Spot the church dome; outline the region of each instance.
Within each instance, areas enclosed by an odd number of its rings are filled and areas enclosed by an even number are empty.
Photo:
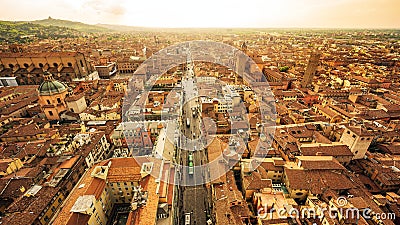
[[[67,85],[63,84],[63,83],[53,79],[50,73],[46,73],[48,74],[45,74],[45,79],[43,83],[40,86],[38,90],[39,91],[39,95],[51,95],[61,93],[67,90]]]

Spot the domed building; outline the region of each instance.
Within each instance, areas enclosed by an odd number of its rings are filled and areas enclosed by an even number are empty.
[[[52,120],[60,120],[60,114],[67,110],[67,106],[65,102],[65,99],[68,93],[68,86],[65,84],[54,79],[52,75],[47,70],[44,74],[44,80],[38,89],[39,103],[42,110],[46,114],[47,119]]]

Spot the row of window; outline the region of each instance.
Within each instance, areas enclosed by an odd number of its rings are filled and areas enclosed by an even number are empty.
[[[125,186],[129,186],[127,185],[132,186],[133,186],[133,182],[123,182],[124,187]],[[121,186],[121,183],[117,182],[118,183],[112,183],[112,186],[116,186],[119,187]]]
[[[366,140],[368,141],[372,138],[368,137],[366,138],[362,137],[361,136],[361,141]],[[356,138],[356,135],[354,134],[353,133],[352,138]],[[347,131],[347,134],[351,134],[351,132],[349,131]]]
[[[51,210],[53,215],[54,213],[56,210],[57,209],[53,206],[52,205]],[[45,216],[44,219],[45,222],[49,222],[50,218],[47,216]],[[61,198],[57,198],[59,199],[57,200],[59,204],[61,204],[63,200]],[[44,211],[48,208],[47,206]]]
[[[19,64],[17,64],[11,64],[7,65],[11,68],[15,68],[13,67]],[[23,65],[26,69],[27,68],[30,66],[28,63],[24,63]],[[44,67],[44,64],[43,63],[39,63],[38,65],[40,68]],[[72,64],[73,63],[69,62],[67,63],[68,67],[72,67]],[[54,68],[55,67],[57,67],[60,65],[57,63],[53,63]],[[82,65],[83,68],[83,63],[81,63]]]
[[[62,102],[60,98],[57,98],[57,103],[62,103]],[[51,103],[49,99],[45,100],[48,102],[46,103],[50,105]]]

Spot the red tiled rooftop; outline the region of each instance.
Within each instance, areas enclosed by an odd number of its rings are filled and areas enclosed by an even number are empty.
[[[66,225],[74,225],[87,224],[90,218],[90,215],[79,213],[72,213],[72,214],[68,221]]]
[[[96,199],[99,199],[102,193],[103,192],[106,185],[106,182],[103,180],[99,178],[93,178],[93,179],[90,185],[85,193],[85,195],[94,195]]]

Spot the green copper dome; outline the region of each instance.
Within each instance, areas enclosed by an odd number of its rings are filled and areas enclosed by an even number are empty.
[[[47,73],[46,75],[45,73],[45,80],[40,86],[38,90],[40,95],[49,95],[61,93],[67,90],[67,85],[63,84],[63,83],[53,79],[52,78],[51,74]]]

